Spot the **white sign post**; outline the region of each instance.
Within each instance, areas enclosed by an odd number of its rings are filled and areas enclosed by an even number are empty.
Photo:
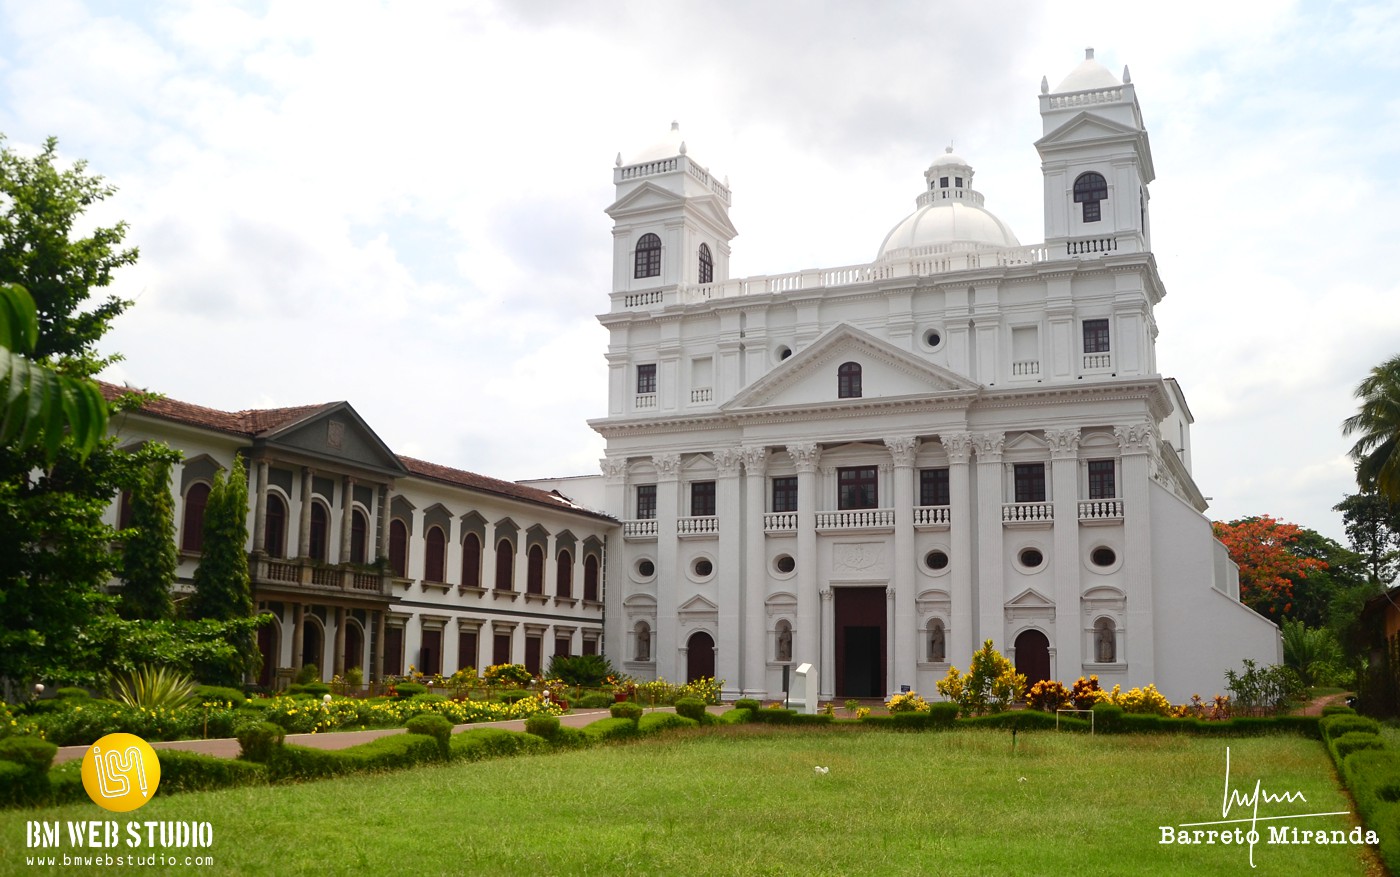
[[[800,711],[807,714],[816,714],[819,700],[819,674],[812,664],[804,663],[795,668],[795,675],[804,680],[806,685],[802,687],[803,693],[803,702]]]

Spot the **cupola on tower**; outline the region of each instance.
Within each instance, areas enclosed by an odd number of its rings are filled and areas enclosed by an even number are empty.
[[[616,200],[605,211],[614,221],[614,293],[655,294],[659,302],[662,289],[719,282],[728,279],[730,243],[737,233],[728,216],[731,196],[727,181],[721,182],[690,156],[675,121],[665,137],[625,161],[619,152],[614,173]]]
[[[1126,66],[1120,79],[1094,59],[1093,48],[1088,48],[1084,60],[1053,91],[1043,77],[1039,101],[1044,135],[1034,144],[1041,155],[1045,189],[1045,238],[1053,258],[1103,252],[1142,252],[1150,250],[1147,186],[1155,177],[1149,142],[1134,88]]]

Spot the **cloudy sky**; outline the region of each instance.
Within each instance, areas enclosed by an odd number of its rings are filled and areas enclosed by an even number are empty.
[[[1400,4],[1086,3],[420,2],[108,2],[0,1],[0,128],[12,149],[33,151],[47,135],[121,188],[94,219],[127,221],[141,261],[121,274],[115,292],[136,302],[104,344],[127,358],[106,377],[228,410],[348,399],[395,451],[510,479],[595,473],[603,444],[584,422],[605,412],[604,333],[593,318],[608,307],[612,161],[640,151],[679,119],[692,156],[732,183],[735,277],[868,262],[888,230],[913,208],[927,163],[951,142],[974,166],[988,205],[1028,244],[1043,239],[1037,96],[1043,74],[1055,85],[1092,47],[1111,71],[1129,65],[1150,133],[1158,179],[1151,187],[1154,245],[1169,295],[1158,309],[1160,371],[1181,381],[1195,416],[1195,476],[1220,519],[1267,513],[1343,538],[1333,506],[1354,485],[1339,422],[1355,409],[1351,390],[1371,366],[1400,351],[1400,275],[1394,269],[1400,164]]]

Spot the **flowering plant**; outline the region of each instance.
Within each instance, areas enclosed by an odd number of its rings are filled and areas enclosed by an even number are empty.
[[[915,692],[911,691],[894,695],[885,703],[890,714],[908,712],[926,712],[930,709],[928,703]]]

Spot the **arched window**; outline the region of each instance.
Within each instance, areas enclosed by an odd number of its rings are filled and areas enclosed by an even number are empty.
[[[325,562],[327,558],[328,513],[325,507],[319,503],[312,502],[310,518],[310,537],[307,557],[320,561]]]
[[[845,362],[838,367],[838,398],[860,398],[862,394],[862,370],[860,364],[855,362]]]
[[[497,543],[496,551],[495,589],[507,591],[513,590],[513,576],[514,546],[509,540],[503,539]]]
[[[1099,663],[1116,663],[1116,633],[1114,621],[1107,618],[1099,618],[1095,624],[1095,633],[1094,652],[1095,660]]]
[[[558,555],[556,563],[556,577],[557,583],[556,588],[557,596],[561,598],[572,598],[572,590],[573,560],[571,554],[568,550],[561,550]]]
[[[946,661],[946,634],[942,619],[934,618],[928,622],[928,654],[927,661],[935,663],[940,663]]]
[[[402,519],[394,518],[390,524],[389,555],[389,563],[391,571],[396,577],[405,578],[407,573],[408,551],[408,527]]]
[[[368,522],[366,514],[358,509],[354,509],[352,513],[351,526],[351,553],[350,558],[351,562],[363,564],[367,562]]]
[[[639,621],[635,628],[634,660],[641,662],[651,662],[651,631],[647,622]]]
[[[1105,178],[1096,172],[1087,172],[1079,176],[1074,183],[1074,203],[1082,203],[1082,220],[1087,223],[1100,221],[1101,217],[1100,202],[1107,199],[1107,186]]]
[[[446,537],[440,526],[431,526],[428,531],[425,538],[426,546],[424,577],[426,581],[435,582],[445,582],[446,541]]]
[[[698,253],[699,283],[706,284],[713,282],[713,261],[710,249],[706,244],[702,243],[699,247]]]
[[[583,600],[597,602],[599,598],[599,565],[597,556],[591,554],[585,557],[584,570],[584,583]]]
[[[266,554],[270,557],[281,558],[286,557],[286,543],[287,509],[285,502],[277,494],[269,493],[266,506],[264,546]]]
[[[544,594],[544,565],[545,559],[543,549],[538,545],[531,545],[527,552],[527,593],[536,594]]]
[[[775,661],[780,662],[790,662],[792,658],[792,630],[791,625],[786,619],[777,623],[775,642]]]
[[[481,588],[481,541],[475,533],[468,533],[463,540],[462,581],[462,587]]]
[[[203,529],[205,511],[210,493],[210,486],[202,481],[191,486],[186,493],[184,507],[181,542],[182,551],[197,552],[202,551]]]
[[[635,252],[635,265],[634,278],[640,278],[660,276],[661,251],[661,240],[655,233],[649,233],[644,235],[638,240]]]

